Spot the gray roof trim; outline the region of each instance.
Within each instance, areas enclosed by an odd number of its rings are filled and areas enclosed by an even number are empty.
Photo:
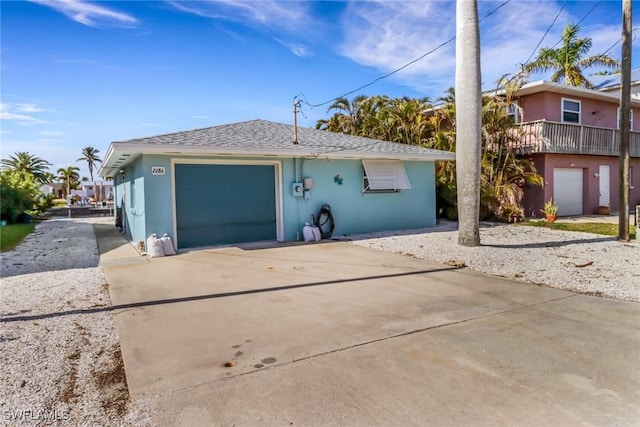
[[[425,161],[455,161],[455,153],[343,134],[306,128],[298,128],[298,144],[293,144],[293,126],[261,120],[254,120],[232,124],[111,143],[98,174],[102,176],[112,176],[116,170],[125,166],[141,154],[229,156],[238,156],[243,157],[262,156],[290,158],[295,157],[318,157],[334,159],[391,159]],[[127,158],[116,165],[125,154]]]

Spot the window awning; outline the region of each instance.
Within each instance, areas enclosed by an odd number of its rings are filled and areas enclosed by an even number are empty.
[[[410,189],[411,186],[402,162],[399,160],[362,160],[368,182],[369,189],[374,190],[395,190]]]

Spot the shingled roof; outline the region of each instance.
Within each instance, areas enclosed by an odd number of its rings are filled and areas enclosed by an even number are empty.
[[[262,156],[295,157],[320,156],[328,158],[391,159],[430,161],[439,160],[455,160],[455,153],[396,143],[307,128],[298,128],[298,143],[294,145],[294,128],[290,125],[262,120],[253,120],[242,122],[149,137],[113,142],[109,149],[99,172],[100,176],[111,176],[115,171],[142,154],[201,155],[224,156]],[[117,163],[116,159],[122,159],[124,154],[125,160]]]

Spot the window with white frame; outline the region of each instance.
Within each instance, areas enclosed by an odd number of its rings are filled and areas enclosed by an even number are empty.
[[[581,124],[581,101],[567,98],[562,98],[561,105],[562,123],[570,123]]]
[[[403,165],[402,161],[398,160],[363,160],[363,193],[379,193],[398,192],[402,190],[411,188],[410,183]]]
[[[619,130],[620,127],[621,108],[617,108],[617,115],[616,126]],[[633,111],[631,108],[629,112],[630,130],[633,130]]]
[[[519,123],[519,115],[520,117],[518,102],[514,100],[507,107],[507,116],[513,119],[513,123]]]

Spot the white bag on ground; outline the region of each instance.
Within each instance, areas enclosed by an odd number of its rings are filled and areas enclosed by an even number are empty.
[[[163,244],[164,255],[166,256],[175,255],[176,253],[174,249],[172,241],[170,236],[166,233],[158,240],[161,240]]]
[[[313,238],[316,242],[321,240],[321,232],[319,227],[314,226],[312,227],[311,227]]]
[[[148,237],[147,242],[147,256],[151,258],[157,257],[161,257],[165,255],[164,250],[164,245],[162,240],[157,238],[157,235],[154,233]]]
[[[305,225],[303,228],[303,237],[305,242],[309,242],[314,240],[314,234],[312,228],[309,223],[305,223]]]

